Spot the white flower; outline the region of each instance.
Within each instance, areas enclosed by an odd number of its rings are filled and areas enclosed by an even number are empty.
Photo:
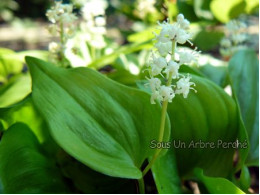
[[[164,43],[162,42],[157,42],[155,45],[155,46],[158,50],[161,56],[165,56],[171,52],[172,48],[172,41],[169,41]]]
[[[151,104],[155,104],[155,100],[157,100],[162,101],[163,99],[159,92],[160,91],[153,91],[150,99]]]
[[[61,49],[61,45],[60,44],[55,42],[51,42],[49,45],[49,51],[52,53],[58,53]]]
[[[183,14],[179,14],[177,17],[177,21],[181,28],[185,29],[186,30],[190,29],[189,28],[190,22],[186,19],[184,18]]]
[[[149,80],[149,84],[152,92],[154,92],[158,90],[160,88],[161,84],[161,80],[157,78],[151,77],[153,78],[147,79]]]
[[[51,9],[47,11],[46,15],[48,18],[52,23],[58,23],[56,22],[61,21],[66,23],[70,23],[75,21],[77,17],[72,13],[73,10],[73,6],[69,4],[62,4],[62,2],[60,1],[56,2],[55,3],[55,4]]]
[[[169,79],[169,75],[172,74],[172,78],[174,79],[178,78],[178,72],[180,65],[177,63],[171,60],[172,61],[169,61],[168,65],[164,71],[165,74],[166,72],[167,77],[165,78]]]
[[[50,22],[51,21],[52,23],[56,23],[56,22],[58,18],[57,12],[54,10],[48,10],[46,14],[46,15]]]
[[[247,38],[248,37],[244,34],[233,34],[231,35],[232,41],[236,44],[238,44],[244,42]]]
[[[196,90],[190,86],[194,85],[195,87],[195,83],[194,82],[190,82],[191,77],[188,75],[185,79],[185,77],[180,79],[177,83],[177,88],[175,92],[177,94],[183,94],[183,97],[186,98],[187,98],[188,95],[191,88],[192,89],[196,92]]]
[[[150,71],[151,76],[155,76],[161,74],[162,68],[159,67],[155,64],[153,63],[150,65],[151,69],[151,73]]]
[[[159,58],[154,57],[154,54],[153,57],[153,63],[158,67],[162,69],[166,67],[167,66],[167,62],[165,58],[163,57],[157,57]]]
[[[84,19],[87,20],[91,19],[96,16],[104,15],[105,13],[105,9],[106,9],[108,5],[106,1],[104,0],[86,0],[86,4],[85,2],[84,6],[81,11],[82,11]]]
[[[159,90],[159,93],[162,98],[163,102],[164,101],[172,102],[172,100],[175,96],[175,94],[172,88],[169,86],[162,85]]]
[[[96,17],[95,20],[95,24],[98,26],[105,26],[106,22],[105,18],[100,16],[98,17]]]
[[[182,51],[184,52],[178,52],[179,56],[179,61],[180,65],[185,64],[190,64],[195,61],[196,61],[196,57],[194,52]]]
[[[190,44],[192,43],[188,40],[191,38],[191,35],[184,30],[183,29],[179,29],[177,32],[176,38],[176,42],[180,44],[184,44],[188,41]]]
[[[223,38],[220,43],[221,45],[222,46],[228,48],[232,46],[232,45],[231,41],[227,38]]]

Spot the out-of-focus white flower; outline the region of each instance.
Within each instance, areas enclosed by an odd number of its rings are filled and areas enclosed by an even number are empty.
[[[85,20],[89,20],[96,16],[105,15],[105,10],[108,6],[108,5],[107,1],[103,0],[86,0],[85,4],[84,2],[84,7],[82,9],[83,17]]]
[[[239,44],[244,42],[247,38],[246,34],[232,34],[231,37],[232,41],[236,44]]]
[[[95,18],[95,24],[98,26],[105,26],[106,25],[106,21],[104,17],[99,17],[101,16]]]
[[[221,49],[220,47],[220,52],[222,56],[230,57],[231,56],[237,51],[242,48],[245,48],[244,42],[248,39],[246,34],[244,32],[247,26],[246,25],[246,24],[238,20],[231,20],[225,26],[227,30],[226,37],[223,38],[220,43]]]
[[[97,49],[101,49],[105,47],[106,45],[105,38],[102,36],[106,34],[106,29],[105,27],[106,23],[105,14],[105,10],[108,6],[107,1],[103,0],[87,0],[81,10],[85,23],[81,24],[81,29],[85,34],[88,40],[88,43],[93,47]]]
[[[231,47],[232,45],[231,41],[227,38],[223,38],[220,43],[221,45],[222,46],[228,48],[226,47]]]
[[[226,24],[226,28],[231,32],[235,32],[236,34],[236,32],[241,30],[242,29],[247,27],[246,24],[238,20],[232,20],[230,21]]]
[[[52,42],[50,43],[49,44],[49,51],[52,53],[56,53],[60,52],[62,46],[58,43],[56,42]]]
[[[155,0],[137,0],[136,5],[136,9],[134,13],[138,16],[143,19],[148,15],[146,14],[151,14],[156,12],[156,8],[154,7],[156,2]]]
[[[179,75],[178,71],[180,67],[180,65],[172,60],[170,60],[167,67],[165,68],[164,73],[166,73],[166,78],[169,79],[169,75],[171,74],[173,79],[179,78],[178,77],[178,73]]]
[[[186,98],[187,98],[188,95],[190,90],[191,89],[195,91],[196,91],[195,89],[190,86],[194,86],[193,85],[195,86],[195,83],[194,82],[190,82],[191,77],[188,75],[189,76],[180,79],[177,83],[177,88],[175,92],[177,94],[183,94],[183,97]]]
[[[73,9],[73,6],[69,4],[62,4],[62,2],[61,1],[57,1],[53,7],[51,7],[51,9],[47,11],[46,15],[51,22],[54,23],[61,22],[61,21],[65,23],[69,23],[73,22],[78,18],[72,13]]]

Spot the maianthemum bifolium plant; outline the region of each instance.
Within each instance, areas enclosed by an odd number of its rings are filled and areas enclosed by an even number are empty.
[[[190,22],[181,14],[177,15],[175,23],[170,19],[158,24],[158,28],[155,33],[151,55],[143,72],[143,78],[136,87],[123,85],[116,79],[112,80],[97,71],[87,67],[71,68],[66,55],[68,44],[74,37],[74,25],[76,18],[71,5],[58,2],[46,13],[51,23],[49,30],[59,37],[59,41],[51,43],[49,49],[54,64],[32,57],[25,57],[32,81],[32,90],[30,95],[16,104],[9,105],[0,109],[1,129],[5,129],[1,135],[0,148],[0,192],[9,193],[155,193],[191,193],[189,181],[195,181],[198,185],[201,193],[247,193],[250,185],[250,176],[247,166],[257,165],[258,157],[255,152],[258,146],[254,139],[257,129],[256,118],[249,120],[247,116],[258,111],[249,102],[257,103],[257,78],[258,62],[254,51],[247,50],[234,54],[227,69],[229,82],[232,88],[233,98],[199,71],[187,65],[196,64],[199,52],[181,48],[183,44],[192,45],[189,29]],[[106,4],[99,8],[89,10],[85,6],[85,19],[89,28],[86,37],[92,37],[83,43],[91,47],[94,54],[105,45],[95,47],[104,41],[104,11]],[[94,8],[97,4],[88,0],[87,5]],[[247,97],[244,91],[253,95]],[[247,135],[246,128],[251,130]],[[82,36],[86,32],[81,29]],[[100,32],[94,35],[94,30]],[[249,139],[251,145],[248,149]]]

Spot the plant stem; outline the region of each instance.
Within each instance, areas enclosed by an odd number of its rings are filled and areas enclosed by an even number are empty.
[[[61,50],[60,54],[61,58],[61,63],[62,67],[66,66],[64,64],[65,61],[64,50],[65,45],[64,44],[64,28],[63,21],[60,21],[60,36]]]
[[[145,194],[145,190],[144,181],[143,177],[139,179],[138,178],[139,192],[141,194]]]
[[[158,142],[162,142],[163,140],[165,128],[166,115],[167,111],[168,101],[163,101],[162,104],[161,121],[160,127],[159,136]],[[146,174],[151,168],[154,163],[158,157],[162,149],[163,148],[157,148],[154,155],[153,156],[151,160],[148,165],[147,165],[143,171],[143,176],[147,175]],[[172,55],[171,57],[173,61],[176,58],[174,57],[175,53],[176,43],[173,39],[172,44]],[[167,82],[166,86],[170,86],[172,81],[172,73],[170,73],[169,76],[169,78]]]
[[[95,61],[96,57],[96,50],[93,46],[89,46],[91,47],[91,51],[92,61]]]

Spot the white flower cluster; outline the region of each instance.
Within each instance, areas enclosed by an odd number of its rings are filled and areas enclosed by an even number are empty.
[[[172,102],[172,100],[176,94],[182,94],[184,98],[188,98],[187,97],[191,88],[195,91],[195,89],[191,87],[196,84],[190,81],[190,75],[185,76],[179,73],[179,69],[182,64],[190,64],[196,60],[196,52],[187,52],[186,50],[178,51],[177,44],[183,44],[187,42],[191,44],[190,39],[190,35],[188,31],[190,22],[180,13],[177,17],[177,22],[173,24],[170,24],[169,21],[163,22],[161,25],[159,22],[160,29],[160,33],[156,35],[156,51],[152,53],[151,60],[148,65],[149,75],[150,73],[150,78],[147,78],[152,92],[151,99],[151,103],[155,105],[155,100]],[[167,79],[167,83],[163,85],[161,80],[155,76],[160,76]],[[175,60],[175,52],[179,57],[179,61]],[[175,85],[172,85],[172,79],[175,79]]]
[[[238,20],[232,20],[228,22],[225,27],[226,27],[227,31],[227,36],[221,40],[220,44],[221,46],[220,51],[221,55],[225,56],[229,56],[233,55],[236,51],[245,47],[243,44],[247,39],[247,34],[242,32],[247,28],[246,24]]]
[[[85,39],[91,46],[95,48],[100,49],[104,48],[106,45],[104,38],[105,33],[106,35],[106,31],[105,24],[106,26],[105,10],[108,6],[108,5],[107,1],[103,0],[86,0],[82,9],[81,10],[83,17],[85,21],[84,23],[81,23],[81,29],[84,33]]]
[[[137,0],[136,3],[136,10],[134,11],[135,15],[136,15],[142,19],[144,19],[148,14],[152,14],[156,12],[155,3],[156,5],[156,0]]]
[[[59,36],[60,37],[60,41],[59,43],[55,42],[51,42],[49,45],[49,50],[52,55],[52,59],[57,59],[64,52],[66,43],[70,37],[71,38],[74,34],[74,22],[77,18],[75,14],[73,14],[73,6],[70,4],[62,4],[62,1],[56,1],[53,7],[47,11],[46,15],[49,20],[49,21],[53,24],[49,25],[48,29],[51,34],[55,36]]]

